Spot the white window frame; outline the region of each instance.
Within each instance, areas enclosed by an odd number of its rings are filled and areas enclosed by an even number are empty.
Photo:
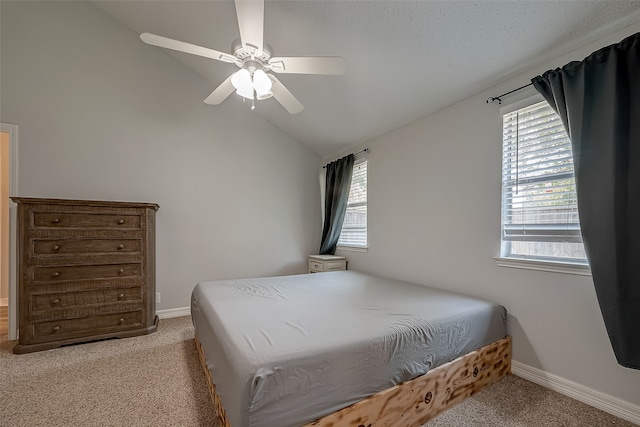
[[[591,276],[590,268],[587,263],[575,262],[569,262],[565,260],[523,258],[514,256],[507,256],[505,253],[505,243],[502,238],[504,223],[504,202],[501,196],[501,221],[500,256],[494,258],[498,266],[503,267],[516,268],[561,273]],[[541,95],[537,94],[506,105],[500,109],[500,118],[507,114],[527,107],[545,100]],[[504,154],[504,143],[501,139],[501,158]],[[503,181],[501,178],[501,194],[503,194]],[[501,170],[504,167],[501,161]]]
[[[367,163],[366,168],[367,166],[367,186],[366,190],[367,196],[367,201],[365,205],[367,212],[367,225],[365,231],[366,240],[366,244],[362,246],[351,245],[347,245],[341,244],[339,239],[337,246],[340,250],[344,250],[358,252],[368,252],[368,164],[367,157],[363,155],[363,157],[355,160],[354,165],[354,169],[363,163]],[[348,202],[347,209],[349,206]],[[352,195],[350,193],[349,197]]]

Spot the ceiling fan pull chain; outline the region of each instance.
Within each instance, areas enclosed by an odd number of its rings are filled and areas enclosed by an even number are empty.
[[[255,110],[255,98],[252,98],[252,103],[251,110]]]

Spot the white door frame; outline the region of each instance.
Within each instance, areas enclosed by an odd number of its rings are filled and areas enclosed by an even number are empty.
[[[8,307],[8,339],[13,340],[17,339],[18,332],[17,311],[17,242],[16,238],[17,226],[17,205],[9,200],[9,272]],[[10,196],[18,196],[18,126],[10,124],[0,123],[0,131],[7,132],[10,138],[9,157],[10,155],[9,188]]]

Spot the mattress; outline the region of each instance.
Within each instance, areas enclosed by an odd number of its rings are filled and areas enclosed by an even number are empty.
[[[232,427],[298,427],[341,409],[378,392],[426,373],[431,369],[506,336],[506,309],[500,305],[474,298],[428,287],[351,271],[337,271],[304,275],[203,282],[197,284],[192,293],[191,313],[197,337],[201,342],[208,366]]]

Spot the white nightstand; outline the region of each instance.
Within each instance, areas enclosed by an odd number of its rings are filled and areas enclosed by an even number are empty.
[[[333,255],[309,255],[308,258],[309,269],[309,273],[346,270],[347,268],[347,261],[346,257]]]

